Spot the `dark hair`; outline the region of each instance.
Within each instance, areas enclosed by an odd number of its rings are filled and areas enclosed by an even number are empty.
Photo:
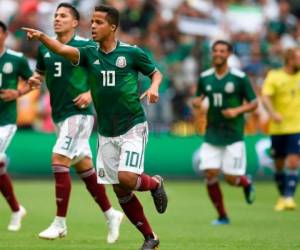
[[[0,22],[0,26],[5,33],[7,31],[7,27],[5,23],[1,21]]]
[[[227,46],[228,51],[231,52],[233,51],[233,47],[231,43],[227,41],[223,40],[218,40],[214,42],[212,46],[212,50],[214,50],[215,47],[220,44],[223,45]]]
[[[79,21],[80,19],[80,14],[76,8],[72,5],[68,3],[60,3],[57,8],[56,10],[57,10],[62,7],[67,8],[69,9],[72,15],[75,19]]]
[[[96,6],[95,9],[96,12],[103,12],[107,13],[107,21],[111,24],[117,25],[115,26],[118,27],[119,23],[119,11],[115,8],[111,6],[105,5],[98,5],[100,6]]]

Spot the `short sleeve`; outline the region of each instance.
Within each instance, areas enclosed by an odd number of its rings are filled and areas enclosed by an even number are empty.
[[[73,64],[75,66],[80,66],[84,67],[87,66],[88,62],[88,51],[92,48],[96,49],[95,48],[94,46],[84,46],[86,47],[81,47],[77,48],[79,53],[79,59],[77,63]]]
[[[43,47],[39,46],[37,58],[36,71],[39,73],[45,74],[44,73],[46,69],[44,59],[44,57],[42,53],[42,48]]]
[[[26,80],[30,78],[32,76],[32,72],[29,66],[27,59],[24,57],[22,57],[20,63],[20,70],[19,75],[20,75],[22,79]]]
[[[203,86],[203,78],[201,77],[199,77],[197,85],[196,96],[199,96],[204,95]]]
[[[138,48],[136,48],[135,53],[135,63],[137,70],[141,72],[142,74],[150,76],[148,75],[150,75],[157,70],[154,64],[154,63],[149,57],[142,49]]]
[[[263,84],[262,89],[262,95],[269,96],[273,96],[275,92],[274,78],[273,75],[274,75],[272,71],[268,73],[266,78]]]
[[[253,88],[251,83],[248,77],[246,76],[242,78],[243,83],[243,87],[244,93],[243,93],[246,100],[250,102],[256,99],[256,95]]]

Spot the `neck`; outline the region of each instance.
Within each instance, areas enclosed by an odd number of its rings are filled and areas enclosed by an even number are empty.
[[[294,68],[289,66],[290,65],[286,65],[285,67],[284,65],[284,71],[288,74],[295,74],[297,72]]]
[[[67,43],[72,39],[74,35],[74,31],[72,29],[72,31],[65,33],[61,34],[57,34],[57,40],[62,43],[66,44]]]
[[[226,64],[219,66],[216,67],[215,65],[215,71],[217,75],[222,76],[228,71],[228,65]]]
[[[101,50],[106,53],[108,53],[115,49],[117,44],[117,39],[116,41],[115,36],[112,36],[110,37],[104,41],[100,43],[101,47]]]

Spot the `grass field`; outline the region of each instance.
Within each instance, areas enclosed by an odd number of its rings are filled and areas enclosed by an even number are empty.
[[[263,250],[276,249],[281,250],[300,249],[300,231],[299,210],[277,213],[273,211],[273,206],[276,199],[276,193],[272,183],[257,183],[256,187],[257,193],[257,200],[255,204],[250,206],[245,204],[241,190],[223,184],[226,205],[229,212],[232,224],[228,226],[212,227],[209,222],[217,216],[207,197],[204,183],[194,181],[186,182],[169,181],[166,185],[170,200],[168,209],[166,214],[160,215],[156,213],[149,193],[144,193],[139,196],[144,204],[144,208],[150,220],[155,231],[161,239],[160,250],[195,250],[226,249],[230,250],[241,249],[259,249]],[[66,238],[53,241],[42,240],[37,237],[37,233],[46,228],[53,218],[55,210],[53,195],[54,186],[51,181],[14,181],[15,188],[19,198],[28,211],[21,231],[16,233],[9,233],[6,229],[10,214],[7,204],[1,198],[0,207],[0,249],[42,250],[87,250],[91,249],[104,250],[137,250],[141,246],[143,239],[134,227],[126,219],[122,225],[120,239],[115,245],[107,245],[105,241],[106,237],[106,226],[103,215],[99,211],[96,205],[85,190],[84,185],[78,181],[73,182],[72,192],[68,218],[68,234]],[[109,186],[109,194],[115,207],[119,207]],[[296,200],[300,200],[299,194]]]

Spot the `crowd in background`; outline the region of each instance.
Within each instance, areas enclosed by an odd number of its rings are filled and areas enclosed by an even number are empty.
[[[185,135],[203,131],[205,124],[205,110],[195,111],[191,108],[190,103],[200,72],[210,67],[210,45],[217,39],[225,39],[233,42],[234,52],[229,61],[231,66],[239,68],[248,74],[258,95],[266,73],[269,69],[283,66],[283,50],[300,45],[300,1],[276,0],[176,0],[169,1],[161,0],[109,0],[105,1],[93,0],[64,0],[75,5],[81,13],[81,19],[78,34],[85,37],[90,37],[90,20],[92,11],[97,4],[103,3],[115,6],[121,12],[121,19],[118,37],[123,41],[137,45],[143,48],[155,62],[164,77],[160,90],[160,102],[156,105],[144,105],[150,124],[151,131],[170,131],[176,134]],[[54,13],[57,6],[62,1],[52,0],[0,0],[0,17],[9,27],[9,39],[7,39],[7,46],[18,51],[22,51],[28,58],[34,71],[38,43],[28,42],[20,27],[24,26],[39,29],[50,35],[54,35],[52,26]],[[19,126],[32,128],[43,131],[53,131],[49,101],[49,97],[45,85],[38,91],[34,91],[20,99],[18,105],[19,116],[18,121]],[[266,132],[268,117],[261,105],[256,112],[247,119],[246,132],[252,133]],[[147,87],[150,81],[141,75],[140,84],[141,93]]]

